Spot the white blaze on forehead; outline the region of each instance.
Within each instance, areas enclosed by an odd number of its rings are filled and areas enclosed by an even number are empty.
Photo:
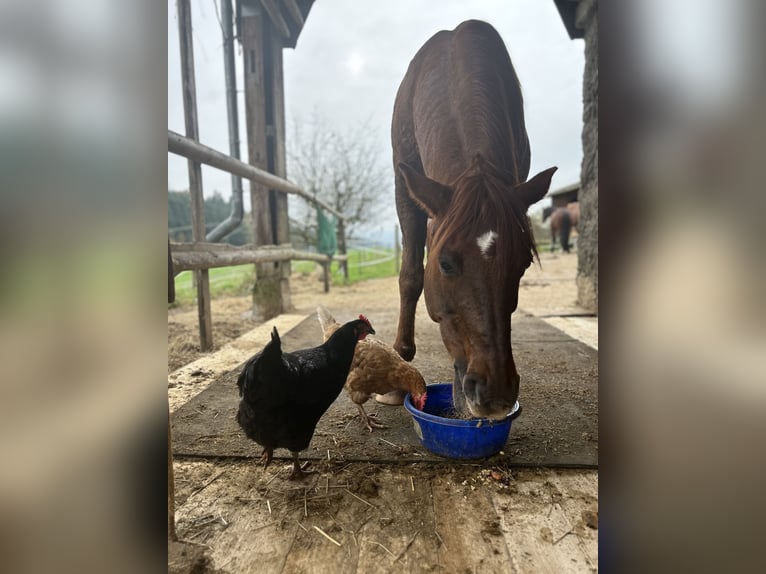
[[[493,244],[498,234],[494,231],[488,231],[477,238],[477,244],[482,254],[486,257],[489,250]]]

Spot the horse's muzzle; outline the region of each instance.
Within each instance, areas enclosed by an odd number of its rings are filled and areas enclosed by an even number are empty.
[[[469,372],[463,378],[462,386],[466,400],[467,407],[473,416],[499,420],[504,418],[510,413],[514,406],[518,395],[519,383],[519,376],[515,374],[513,384],[510,389],[504,386],[499,389],[477,374]]]

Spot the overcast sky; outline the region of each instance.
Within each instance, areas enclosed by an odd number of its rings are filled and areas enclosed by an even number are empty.
[[[311,9],[295,49],[284,49],[286,111],[288,123],[309,118],[315,109],[340,129],[370,119],[386,165],[391,164],[390,124],[395,94],[412,57],[423,43],[440,29],[452,29],[465,19],[482,19],[494,25],[504,40],[521,83],[525,104],[525,117],[532,153],[530,176],[553,165],[560,167],[552,182],[552,190],[578,181],[581,161],[582,87],[584,41],[570,40],[552,0],[478,0],[474,1],[392,0],[385,2],[337,0],[317,0]],[[201,143],[228,153],[228,139],[221,34],[215,0],[192,0],[195,68]],[[168,128],[184,134],[176,8],[174,1],[168,2]],[[216,189],[226,196],[230,195],[230,175],[203,165],[204,195],[211,195]],[[183,159],[168,153],[168,189],[188,189],[187,165]],[[246,162],[243,96],[240,92],[241,153]],[[237,45],[238,90],[242,91],[241,52]],[[393,191],[390,211],[386,217],[394,225]],[[245,193],[246,206],[249,210],[249,193]]]

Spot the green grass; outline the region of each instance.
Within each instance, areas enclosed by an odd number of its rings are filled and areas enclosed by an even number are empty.
[[[353,250],[348,252],[348,266],[349,276],[347,281],[340,269],[338,260],[331,263],[331,280],[333,285],[348,285],[371,279],[397,275],[394,259],[378,263],[373,262],[386,256],[383,252],[392,255],[393,249],[376,249],[377,253],[364,250]],[[225,296],[248,295],[251,291],[255,282],[254,265],[248,264],[231,267],[209,269],[211,298]],[[192,304],[195,300],[197,292],[192,283],[192,273],[186,270],[175,277],[176,300],[174,305]],[[292,266],[293,273],[313,274],[317,265],[312,261],[293,261]],[[367,265],[363,263],[374,263]]]
[[[249,293],[255,281],[254,266],[250,264],[231,267],[215,268],[209,270],[211,298],[232,295],[243,295]],[[181,305],[195,302],[196,297],[196,290],[193,285],[191,271],[184,271],[175,277],[176,305]]]
[[[332,284],[339,285],[348,285],[370,279],[394,276],[397,275],[394,258],[387,261],[370,265],[363,265],[385,257],[385,254],[392,255],[394,250],[388,249],[376,248],[377,253],[364,250],[352,250],[348,252],[348,268],[349,276],[347,281],[340,267],[340,262],[334,260],[331,265],[331,276]],[[295,261],[293,265],[293,272],[309,274],[315,271],[315,263],[308,261]]]

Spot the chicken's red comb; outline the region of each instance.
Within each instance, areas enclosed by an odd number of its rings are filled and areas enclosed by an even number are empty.
[[[359,315],[359,320],[364,321],[368,326],[372,327],[370,321],[362,314]]]

